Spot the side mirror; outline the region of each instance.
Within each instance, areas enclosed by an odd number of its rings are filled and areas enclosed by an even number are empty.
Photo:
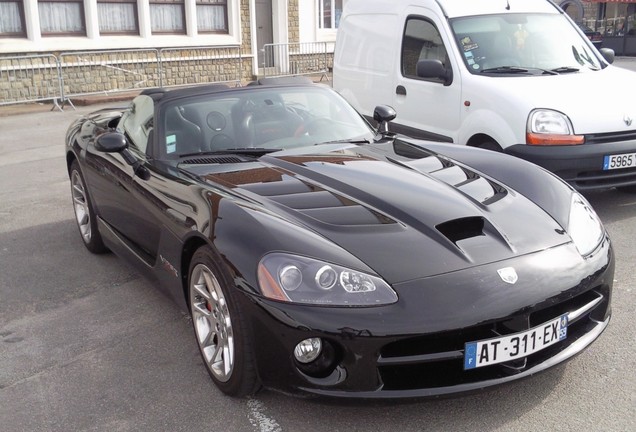
[[[144,180],[148,180],[150,177],[150,173],[144,165],[135,156],[128,148],[128,143],[125,136],[123,134],[116,132],[105,132],[97,137],[95,141],[95,149],[101,152],[110,153],[120,153],[123,158],[128,165],[132,166],[135,174]]]
[[[441,61],[437,59],[425,59],[417,62],[416,67],[416,73],[417,77],[423,78],[427,78],[440,79],[444,81],[444,86],[448,86],[453,82],[453,77],[452,70],[445,68]]]
[[[608,63],[611,64],[614,62],[615,58],[615,53],[613,49],[609,48],[602,48],[599,50],[601,54]]]
[[[373,117],[376,122],[378,122],[378,134],[385,134],[389,132],[389,122],[395,119],[397,115],[396,111],[391,107],[387,105],[380,105],[375,108]]]
[[[117,153],[122,151],[128,148],[128,144],[126,139],[124,135],[120,133],[116,132],[107,132],[98,136],[95,141],[95,149],[98,151],[108,153]]]

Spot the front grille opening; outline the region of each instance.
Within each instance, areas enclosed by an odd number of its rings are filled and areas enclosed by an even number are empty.
[[[530,314],[530,319],[529,324],[530,328],[537,326],[567,312],[571,312],[575,311],[598,298],[601,295],[595,290],[589,290],[568,300],[560,302],[552,306],[550,306]]]
[[[464,342],[486,339],[496,336],[494,332],[492,324],[488,324],[455,331],[435,334],[426,336],[421,336],[395,341],[384,346],[381,351],[381,356],[385,358],[414,356],[462,350],[464,349]]]
[[[616,142],[629,141],[636,140],[636,131],[626,131],[622,132],[614,132],[598,134],[589,134],[585,136],[585,142],[588,144],[600,144]]]
[[[483,231],[484,225],[484,219],[481,217],[469,217],[452,220],[438,225],[435,228],[455,244],[466,239],[484,235]]]

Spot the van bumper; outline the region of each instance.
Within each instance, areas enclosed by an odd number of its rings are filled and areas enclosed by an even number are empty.
[[[576,189],[581,191],[626,186],[636,185],[636,166],[628,168],[605,170],[603,168],[605,156],[629,154],[633,154],[636,160],[636,140],[629,141],[605,143],[598,143],[569,146],[537,146],[522,144],[513,145],[504,149],[505,153],[530,161],[556,174]]]

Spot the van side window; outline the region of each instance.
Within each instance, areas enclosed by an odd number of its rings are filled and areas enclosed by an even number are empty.
[[[407,20],[403,37],[402,46],[401,64],[403,76],[416,79],[424,79],[417,76],[416,71],[416,66],[418,61],[426,59],[439,59],[446,68],[448,65],[448,58],[446,50],[437,27],[432,22],[419,18],[413,18],[409,17]],[[440,79],[426,79],[437,82],[444,82]]]

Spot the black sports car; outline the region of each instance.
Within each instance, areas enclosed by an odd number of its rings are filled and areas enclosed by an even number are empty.
[[[591,344],[609,324],[614,263],[610,240],[595,213],[584,198],[549,172],[517,158],[463,146],[406,140],[387,131],[395,113],[389,106],[376,107],[376,131],[333,90],[302,80],[262,80],[239,89],[216,85],[176,90],[148,89],[123,110],[101,110],[71,124],[66,137],[66,153],[76,220],[85,246],[94,254],[111,250],[134,265],[192,315],[195,336],[209,374],[222,391],[233,396],[249,395],[262,386],[288,391],[346,397],[417,397],[470,391],[526,377],[567,360]]]

